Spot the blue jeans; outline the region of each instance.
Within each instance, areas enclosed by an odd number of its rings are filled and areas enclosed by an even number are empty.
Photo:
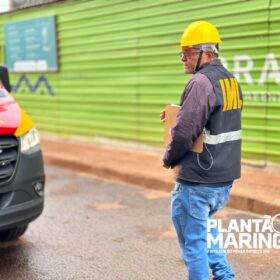
[[[227,204],[230,194],[231,186],[213,187],[207,187],[191,186],[184,184],[176,183],[172,195],[171,202],[172,220],[176,230],[181,250],[182,257],[186,265],[189,275],[189,280],[209,280],[209,271],[208,267],[212,268],[213,280],[229,280],[234,278],[234,274],[231,269],[226,259],[225,253],[220,251],[223,248],[219,248],[219,244],[211,245],[211,248],[207,248],[207,221],[219,210],[223,208]],[[216,228],[211,228],[211,233],[214,237],[218,234]]]

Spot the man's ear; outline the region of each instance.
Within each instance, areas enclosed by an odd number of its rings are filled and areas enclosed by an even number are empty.
[[[3,88],[4,86],[1,80],[0,81],[0,88]]]
[[[205,53],[208,59],[213,59],[214,57],[214,52],[210,51],[206,51]]]

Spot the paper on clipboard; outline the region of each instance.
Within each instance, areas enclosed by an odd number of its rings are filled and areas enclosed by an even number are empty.
[[[176,124],[176,118],[181,106],[175,105],[167,105],[165,111],[164,133],[164,139],[165,145],[168,145],[170,143],[171,139],[171,130]],[[199,136],[196,140],[193,147],[192,147],[191,151],[198,153],[201,153],[203,150],[203,133],[199,135]]]

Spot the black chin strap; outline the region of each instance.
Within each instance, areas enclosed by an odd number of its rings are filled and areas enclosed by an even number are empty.
[[[203,50],[200,50],[199,55],[196,66],[194,72],[195,73],[199,70],[202,56],[203,52]]]

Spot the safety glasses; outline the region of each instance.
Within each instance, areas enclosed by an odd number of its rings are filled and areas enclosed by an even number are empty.
[[[189,51],[187,52],[180,52],[179,55],[182,60],[182,58],[189,59],[195,54],[198,53],[200,53],[200,51]]]

